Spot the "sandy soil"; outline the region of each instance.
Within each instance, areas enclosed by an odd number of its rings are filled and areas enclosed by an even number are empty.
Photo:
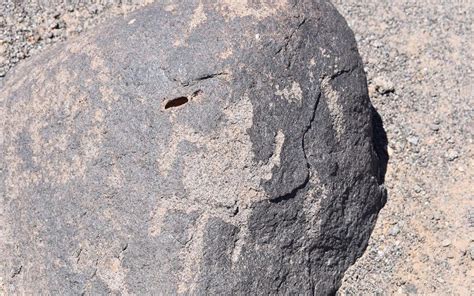
[[[390,160],[386,180],[389,191],[388,203],[382,211],[365,255],[347,272],[340,294],[405,294],[472,295],[474,291],[473,279],[474,241],[473,124],[472,62],[473,44],[472,40],[473,1],[388,1],[369,1],[339,0],[334,2],[357,36],[360,52],[366,64],[371,98],[383,118],[389,141]]]

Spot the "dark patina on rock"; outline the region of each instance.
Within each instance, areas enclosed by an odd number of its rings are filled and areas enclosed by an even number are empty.
[[[380,137],[384,131],[376,128],[377,117],[368,98],[365,75],[352,32],[331,4],[323,0],[187,1],[160,1],[66,45],[58,46],[22,64],[8,77],[0,93],[3,130],[1,168],[2,187],[1,236],[2,287],[7,294],[49,293],[54,294],[218,295],[331,294],[336,291],[345,270],[363,253],[378,214],[386,199],[383,181],[387,159]]]

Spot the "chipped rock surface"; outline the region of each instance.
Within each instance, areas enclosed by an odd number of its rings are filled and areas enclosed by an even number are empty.
[[[353,35],[343,19],[328,1],[281,1],[250,4],[245,1],[177,1],[170,5],[155,3],[69,42],[40,53],[9,72],[0,91],[2,127],[2,184],[0,261],[2,270],[1,286],[7,294],[55,293],[62,294],[182,294],[203,295],[332,294],[338,288],[344,272],[364,251],[378,213],[387,198],[383,183],[387,159],[384,135],[379,118],[369,103],[365,76]]]

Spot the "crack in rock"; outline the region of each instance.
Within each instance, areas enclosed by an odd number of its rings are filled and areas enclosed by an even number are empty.
[[[311,169],[310,164],[307,157],[306,150],[305,137],[308,131],[312,128],[314,121],[317,109],[321,95],[320,91],[315,101],[310,120],[306,126],[304,131],[302,135],[302,148],[304,159],[306,163],[307,172],[305,180],[299,185],[294,188],[290,193],[269,200],[273,203],[278,203],[284,201],[294,198],[300,190],[305,188],[309,182],[311,174]]]

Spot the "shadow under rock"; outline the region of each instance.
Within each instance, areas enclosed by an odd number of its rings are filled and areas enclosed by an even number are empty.
[[[386,132],[383,125],[383,121],[380,115],[372,105],[371,109],[372,115],[373,137],[373,143],[375,151],[379,159],[378,174],[378,179],[380,184],[383,184],[385,181],[385,176],[389,159],[389,155],[387,150],[388,140]]]

